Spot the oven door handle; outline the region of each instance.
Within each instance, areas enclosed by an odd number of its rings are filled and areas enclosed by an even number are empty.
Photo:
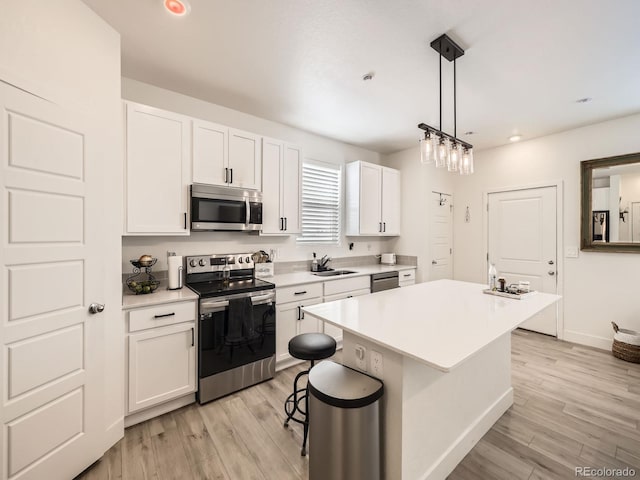
[[[251,299],[253,305],[268,304],[274,303],[273,302],[274,296],[273,292],[268,294],[256,296],[252,296]]]
[[[207,302],[201,302],[200,307],[202,313],[206,313],[223,310],[229,305],[228,299],[223,301]]]
[[[248,198],[245,199],[246,211],[246,219],[245,224],[248,225],[249,225],[250,219],[250,202]]]

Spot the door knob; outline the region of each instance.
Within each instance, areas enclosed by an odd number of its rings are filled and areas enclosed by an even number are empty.
[[[91,314],[95,314],[100,313],[104,311],[105,305],[103,304],[95,303],[91,303],[89,307],[89,311]]]
[[[437,261],[436,260],[432,260],[432,265],[437,265]]]
[[[555,271],[548,271],[548,274],[551,276],[555,275]]]

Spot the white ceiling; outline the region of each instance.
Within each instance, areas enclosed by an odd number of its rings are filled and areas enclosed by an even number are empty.
[[[161,0],[83,0],[122,34],[122,71],[125,76],[356,145],[386,153],[414,146],[418,136],[418,122],[438,126],[438,55],[428,44],[442,33],[447,33],[467,51],[457,62],[458,92],[458,136],[480,148],[504,145],[511,134],[520,133],[527,139],[640,112],[640,1],[636,0],[411,0],[191,0],[191,15],[177,19],[164,11]],[[453,134],[451,63],[443,60],[443,129]],[[376,77],[368,83],[360,78],[371,70]],[[592,102],[578,105],[575,100],[591,96]],[[476,131],[476,135],[464,136],[465,131]]]

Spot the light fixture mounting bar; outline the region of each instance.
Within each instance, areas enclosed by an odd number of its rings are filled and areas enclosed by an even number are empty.
[[[419,123],[417,127],[425,131],[429,131],[436,134],[437,136],[441,136],[449,139],[450,140],[462,145],[464,147],[469,149],[473,148],[473,145],[463,141],[441,130],[423,123]]]
[[[450,62],[464,55],[464,50],[449,37],[445,33],[431,42],[430,46]]]

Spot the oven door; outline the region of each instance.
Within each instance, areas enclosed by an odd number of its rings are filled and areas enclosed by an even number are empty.
[[[251,296],[246,311],[246,317],[240,319],[236,314],[234,319],[230,313],[231,309],[229,303],[234,299],[213,300],[201,300],[201,307],[199,337],[199,377],[203,378],[263,359],[275,355],[275,329],[276,325],[275,302],[275,295],[274,291]]]

